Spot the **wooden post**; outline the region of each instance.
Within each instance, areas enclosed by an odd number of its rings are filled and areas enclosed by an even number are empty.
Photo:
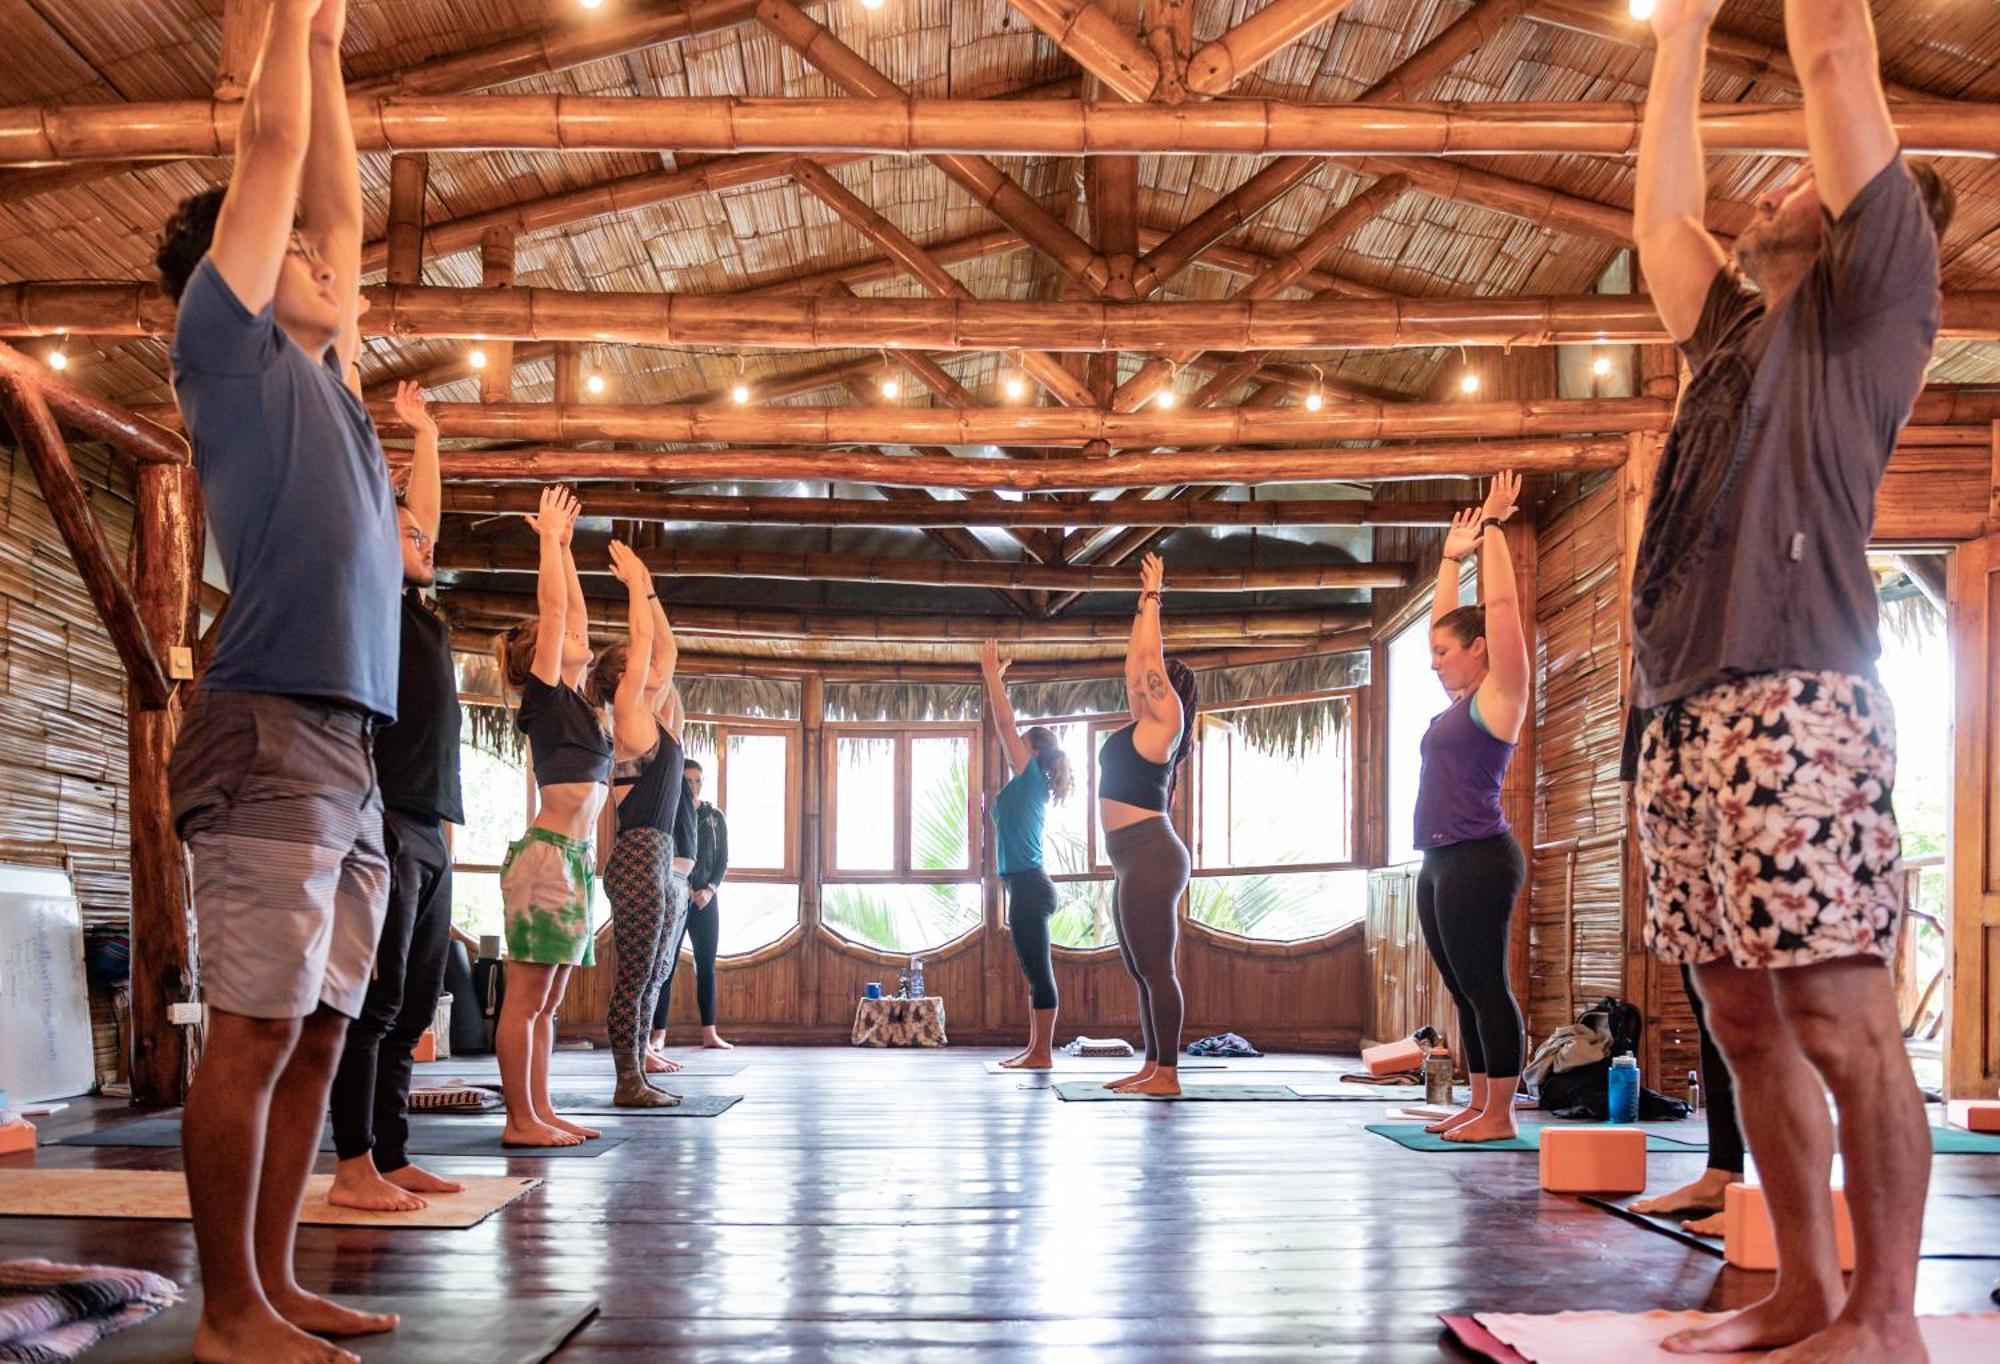
[[[391,159],[389,213],[387,237],[388,254],[387,271],[388,283],[396,285],[417,285],[422,283],[422,254],[428,170],[428,156],[420,154],[397,154]],[[507,283],[511,283],[511,256]]]
[[[182,1101],[192,1068],[189,1030],[168,1021],[168,1006],[194,999],[198,973],[186,855],[172,822],[166,771],[192,681],[175,688],[164,706],[148,709],[135,694],[128,709],[131,846],[131,1035],[129,1051],[131,1098],[135,1105],[173,1105]],[[151,637],[168,651],[193,650],[199,630],[199,592],[204,526],[196,477],[190,467],[154,464],[139,467],[132,560],[138,605]]]
[[[821,893],[825,754],[825,715],[824,678],[815,671],[804,676],[801,687],[800,826],[801,844],[798,855],[800,871],[801,922],[800,990],[804,1003],[804,1021],[809,1027],[823,1021],[838,1022],[837,1015],[830,1016],[819,996],[819,966],[822,950],[823,918]]]
[[[495,227],[487,230],[481,239],[482,287],[493,290],[511,290],[514,277],[514,235],[509,228]],[[486,353],[486,364],[480,372],[480,396],[482,402],[493,403],[507,402],[511,399],[514,363],[513,344],[508,340],[488,340],[479,343]]]
[[[575,342],[559,342],[554,349],[553,388],[554,401],[559,405],[572,404],[582,396],[582,360],[580,347]]]
[[[1178,104],[1187,98],[1186,80],[1188,64],[1193,54],[1193,0],[1148,0],[1145,6],[1145,23],[1144,42],[1156,59],[1159,75],[1155,96],[1161,103]]]

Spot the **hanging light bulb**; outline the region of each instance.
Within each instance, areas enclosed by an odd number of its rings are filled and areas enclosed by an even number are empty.
[[[1304,405],[1308,411],[1317,412],[1321,410],[1324,404],[1324,397],[1320,391],[1314,390],[1308,394],[1304,401]]]
[[[1161,391],[1156,400],[1157,406],[1162,409],[1170,409],[1174,407],[1177,401],[1177,394],[1171,387]]]
[[[600,395],[605,391],[606,381],[602,375],[593,373],[587,377],[585,384],[587,391],[593,395]]]
[[[748,404],[752,393],[746,383],[739,382],[731,388],[731,400],[738,405]]]
[[[468,361],[472,369],[476,371],[483,370],[487,364],[487,356],[484,350],[476,348],[469,352]]]
[[[1607,378],[1612,373],[1613,365],[1610,356],[1600,353],[1594,357],[1592,364],[1592,374],[1598,378]]]
[[[51,369],[59,372],[65,370],[69,362],[69,358],[64,350],[58,348],[50,353],[47,358],[47,364]]]
[[[1640,22],[1649,21],[1655,12],[1656,6],[1655,0],[1628,0],[1628,11],[1633,19]]]
[[[1459,384],[1461,393],[1469,396],[1478,393],[1482,384],[1479,377],[1475,372],[1467,371],[1461,377]]]
[[[895,400],[900,396],[901,389],[899,381],[893,377],[887,377],[880,383],[880,394],[884,399]]]
[[[885,0],[861,0],[862,7],[871,11],[880,10],[883,6]]]
[[[578,0],[581,7],[587,10],[594,10],[600,7],[602,0]]]
[[[1026,386],[1023,380],[1016,376],[1009,376],[1004,383],[1004,391],[1007,398],[1011,401],[1021,401],[1026,395]]]

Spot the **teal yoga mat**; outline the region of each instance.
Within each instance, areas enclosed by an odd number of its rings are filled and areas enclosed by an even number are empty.
[[[1968,1132],[1957,1128],[1941,1127],[1931,1127],[1932,1149],[1935,1154],[2000,1154],[2000,1136]]]
[[[1148,1102],[1221,1101],[1262,1101],[1301,1102],[1300,1096],[1287,1086],[1270,1084],[1184,1084],[1180,1096],[1140,1095],[1108,1090],[1098,1081],[1065,1081],[1047,1085],[1063,1100],[1077,1102],[1112,1101]]]
[[[413,1120],[407,1150],[412,1155],[487,1156],[514,1159],[584,1159],[596,1157],[623,1144],[627,1134],[607,1130],[605,1136],[573,1147],[509,1148],[500,1144],[501,1121],[491,1117],[483,1123],[424,1115],[423,1120]],[[133,1121],[65,1137],[55,1144],[79,1146],[174,1148],[181,1145],[181,1125],[178,1117],[161,1116]],[[330,1132],[322,1138],[321,1151],[334,1150]]]
[[[1479,1143],[1451,1142],[1438,1135],[1425,1132],[1421,1123],[1367,1124],[1366,1130],[1389,1139],[1409,1149],[1426,1152],[1484,1152],[1507,1151],[1521,1152],[1538,1151],[1541,1126],[1529,1126],[1520,1135],[1508,1141]],[[1647,1151],[1681,1153],[1704,1148],[1691,1143],[1647,1133]]]

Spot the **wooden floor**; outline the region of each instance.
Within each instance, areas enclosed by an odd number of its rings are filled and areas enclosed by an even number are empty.
[[[688,1092],[742,1093],[747,1099],[717,1119],[625,1119],[632,1141],[598,1159],[505,1162],[545,1186],[471,1231],[302,1230],[301,1279],[326,1292],[454,1295],[597,1294],[604,1309],[557,1357],[564,1361],[824,1359],[1419,1360],[1459,1357],[1440,1337],[1435,1313],[1459,1310],[1737,1306],[1768,1282],[1586,1206],[1538,1192],[1533,1154],[1417,1155],[1361,1130],[1385,1103],[1077,1104],[981,1067],[1000,1051],[864,1052],[846,1049],[740,1048],[741,1074],[684,1081]],[[191,1234],[182,1224],[0,1219],[0,1254],[133,1264],[192,1280]],[[1980,1310],[2000,1268],[1997,1260],[1925,1261],[1919,1283],[1923,1311]],[[43,1167],[175,1168],[178,1152],[44,1147]],[[2000,1196],[2000,1157],[1951,1156],[1937,1161],[1936,1191]],[[1656,1187],[1699,1172],[1701,1156],[1652,1156]],[[576,1079],[609,1070],[603,1056],[561,1056],[557,1068]],[[500,1160],[436,1160],[440,1170],[501,1174]],[[1317,1056],[1256,1064],[1306,1065],[1321,1082],[1339,1063]],[[96,1121],[86,1106],[49,1122],[50,1135]],[[426,1067],[434,1073],[479,1075],[490,1061]]]

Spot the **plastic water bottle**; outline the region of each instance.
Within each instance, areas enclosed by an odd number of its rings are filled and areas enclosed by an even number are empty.
[[[1637,1057],[1627,1055],[1614,1058],[1608,1076],[1607,1104],[1610,1122],[1616,1124],[1629,1124],[1637,1121],[1640,1080]]]
[[[909,969],[909,991],[911,999],[925,998],[924,966],[921,954],[912,954]]]

